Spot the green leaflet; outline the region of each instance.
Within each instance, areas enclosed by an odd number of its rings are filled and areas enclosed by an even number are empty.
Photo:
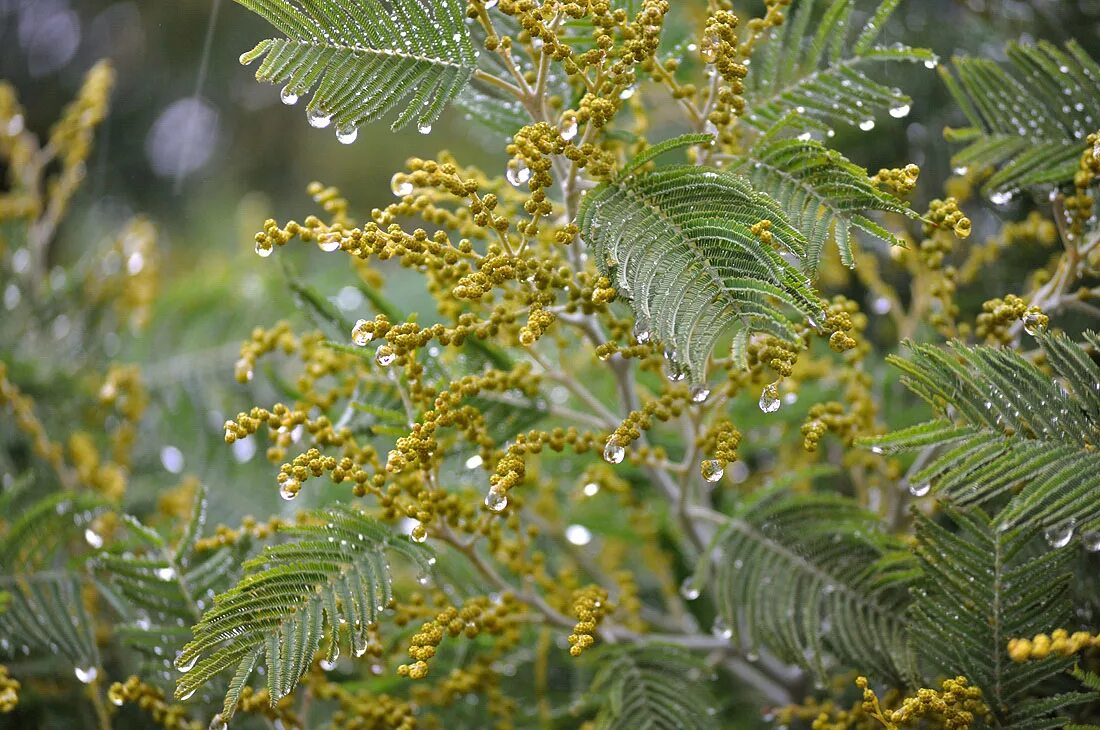
[[[263,40],[240,58],[245,65],[262,58],[256,74],[258,80],[285,85],[283,99],[288,103],[307,93],[314,93],[308,107],[310,122],[315,126],[334,125],[338,135],[350,134],[358,125],[397,113],[391,129],[397,130],[414,121],[423,129],[439,117],[445,105],[465,87],[476,67],[474,52],[464,20],[465,2],[452,0],[424,3],[414,0],[391,0],[388,7],[378,0],[236,0],[266,20],[286,37]]]

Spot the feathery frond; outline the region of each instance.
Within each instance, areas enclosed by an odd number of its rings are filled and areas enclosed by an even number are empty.
[[[784,260],[779,250],[763,243],[750,229],[762,220],[771,221],[771,235],[785,251],[802,258],[807,246],[778,204],[765,194],[755,192],[745,179],[725,170],[674,164],[640,176],[625,175],[587,194],[578,217],[581,234],[592,248],[600,271],[611,279],[619,294],[629,299],[638,321],[647,323],[654,336],[663,342],[675,366],[686,367],[694,381],[704,379],[708,356],[719,338],[736,322],[748,330],[768,332],[790,341],[798,338],[784,307],[801,312],[804,317],[819,317],[822,306],[806,276]]]
[[[1066,551],[1044,549],[1036,528],[997,529],[980,509],[950,512],[953,529],[922,516],[918,517],[916,553],[924,576],[914,593],[914,603],[910,613],[913,634],[929,677],[964,675],[982,689],[983,697],[997,715],[997,727],[1017,729],[1059,727],[1065,722],[1050,724],[1049,713],[1073,698],[1050,705],[1049,700],[1033,700],[1038,684],[1070,668],[1074,659],[1056,656],[1042,660],[1015,664],[1008,655],[1007,644],[1010,637],[1030,636],[1067,620],[1072,607],[1069,598],[1070,554]]]
[[[865,211],[875,210],[917,218],[918,214],[890,193],[880,190],[872,184],[865,169],[851,162],[840,153],[812,139],[792,139],[779,136],[785,128],[791,128],[793,118],[788,116],[761,138],[733,169],[747,176],[756,190],[768,193],[787,213],[793,225],[807,240],[802,270],[811,275],[817,270],[827,238],[834,237],[843,263],[854,266],[850,242],[852,229],[857,228],[892,245],[904,245],[896,236],[864,215]]]
[[[296,541],[266,548],[261,555],[243,564],[247,574],[237,585],[221,595],[193,629],[194,639],[185,646],[175,663],[185,673],[176,686],[176,696],[184,700],[225,670],[234,671],[222,713],[226,721],[232,716],[244,685],[261,660],[266,664],[267,685],[273,702],[289,694],[309,667],[324,635],[329,637],[327,656],[331,662],[340,652],[338,625],[345,621],[351,650],[357,656],[367,649],[368,628],[391,598],[391,578],[386,552],[396,553],[416,564],[423,573],[430,569],[428,551],[403,537],[397,537],[385,527],[352,507],[337,505],[312,514],[316,522],[282,529]]]
[[[822,677],[827,676],[827,656],[840,663],[901,682],[915,675],[906,639],[904,613],[909,600],[907,589],[913,577],[911,561],[899,559],[901,544],[884,533],[874,516],[843,497],[823,495],[795,496],[773,491],[749,502],[722,527],[714,583],[720,614],[738,641],[749,650],[763,645],[783,660],[796,663]]]
[[[308,109],[311,124],[322,127],[332,123],[340,134],[350,134],[358,125],[397,112],[392,128],[397,130],[415,120],[422,129],[429,127],[446,106],[465,86],[476,68],[474,52],[464,20],[465,3],[460,0],[391,0],[387,5],[378,0],[237,0],[240,4],[264,18],[287,37],[264,40],[240,58],[244,65],[263,58],[255,76],[262,81],[285,84],[283,98],[286,103],[312,91]]]
[[[615,647],[600,653],[601,668],[588,691],[601,699],[601,707],[595,724],[599,730],[710,730],[717,727],[713,714],[707,712],[714,702],[700,676],[706,670],[699,658],[677,647],[658,644],[623,648]]]
[[[1007,191],[1036,184],[1069,182],[1073,177],[1086,136],[1100,126],[1100,66],[1073,40],[1061,48],[1042,40],[1036,45],[1008,44],[1008,65],[977,58],[957,58],[953,60],[954,74],[945,68],[941,70],[942,77],[970,123],[971,127],[950,131],[948,138],[969,144],[952,159],[955,166],[1000,168],[984,185],[986,192]]]
[[[81,576],[75,572],[50,570],[23,576],[0,576],[0,590],[8,595],[7,605],[0,613],[0,655],[15,658],[38,652],[51,655],[60,655],[73,664],[80,681],[91,681],[100,662],[93,624],[84,605]]]
[[[819,15],[815,0],[797,3],[791,19],[772,32],[768,45],[754,62],[746,81],[747,110],[742,119],[764,132],[792,111],[797,112],[799,125],[826,131],[836,122],[866,126],[877,111],[890,109],[893,115],[904,116],[913,101],[903,93],[872,80],[865,71],[886,62],[923,62],[927,65],[935,64],[935,55],[929,50],[896,44],[886,48],[876,44],[886,23],[901,0],[883,0],[853,41],[851,20],[855,0],[832,0]]]
[[[1040,334],[1037,338],[1055,375],[1050,377],[1013,350],[987,347],[911,345],[912,359],[889,358],[903,373],[903,383],[935,408],[937,419],[866,442],[876,451],[889,453],[939,447],[943,453],[909,477],[917,485],[929,483],[938,495],[959,505],[981,504],[996,512],[997,523],[1006,527],[1028,524],[1070,531],[1100,521],[1100,502],[1094,497],[1100,486],[1100,455],[1095,451],[1100,434],[1100,369],[1081,348],[1063,334]],[[1095,348],[1100,342],[1097,334],[1085,335]]]

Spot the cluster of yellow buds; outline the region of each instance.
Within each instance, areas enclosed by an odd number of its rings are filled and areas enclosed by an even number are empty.
[[[966,677],[960,676],[943,680],[940,690],[923,688],[918,690],[915,696],[906,697],[897,709],[885,710],[880,706],[878,698],[865,677],[857,677],[856,684],[863,692],[863,710],[880,721],[887,730],[896,730],[902,725],[921,720],[927,720],[946,730],[969,730],[977,720],[988,721],[992,719],[991,710],[982,698],[982,691],[978,688],[970,685]]]
[[[124,682],[115,682],[108,689],[107,696],[112,705],[117,707],[127,703],[135,705],[149,714],[154,722],[167,730],[202,730],[202,723],[188,718],[184,705],[167,703],[163,690],[146,683],[136,676],[131,676]]]
[[[1070,656],[1089,648],[1100,647],[1100,635],[1095,635],[1082,631],[1071,633],[1063,629],[1056,629],[1049,635],[1039,634],[1032,638],[1012,638],[1008,644],[1008,654],[1014,662],[1024,662],[1030,660],[1041,660],[1053,655],[1058,656]]]
[[[737,451],[742,435],[727,418],[720,418],[713,422],[698,441],[697,446],[701,452],[709,457],[700,463],[700,473],[707,482],[716,482],[724,476],[725,466],[737,460]]]
[[[1049,323],[1049,318],[1038,307],[1030,306],[1021,298],[1010,293],[1002,299],[997,298],[984,302],[982,306],[983,312],[976,317],[975,332],[977,337],[989,342],[1004,344],[1011,342],[1012,338],[1011,327],[1021,320],[1026,330],[1033,334],[1046,329]]]
[[[890,192],[899,197],[903,197],[909,194],[916,187],[920,173],[920,167],[914,164],[910,164],[903,168],[880,169],[875,175],[871,177],[871,182],[878,187]]]
[[[415,662],[401,665],[396,669],[399,675],[415,679],[421,679],[427,676],[429,669],[428,660],[435,656],[437,648],[446,636],[456,637],[463,635],[472,640],[484,632],[492,636],[500,636],[508,629],[509,617],[522,609],[512,594],[504,593],[497,602],[487,597],[477,597],[467,600],[461,608],[449,606],[440,611],[433,619],[426,621],[410,639],[409,655]]]
[[[1073,179],[1075,190],[1074,195],[1067,197],[1063,203],[1069,219],[1068,234],[1072,241],[1078,238],[1084,233],[1090,220],[1095,217],[1094,209],[1095,200],[1088,190],[1100,177],[1100,154],[1096,154],[1100,147],[1100,132],[1088,135],[1086,148],[1081,154],[1078,163],[1078,167]]]
[[[972,226],[970,219],[959,208],[958,200],[952,197],[941,200],[937,199],[930,202],[927,218],[931,227],[952,230],[957,238],[962,239],[968,238],[971,232]],[[931,232],[926,230],[926,234]]]
[[[19,698],[18,694],[22,684],[17,680],[10,676],[7,666],[0,665],[0,713],[9,713],[13,711],[18,704]]]
[[[331,725],[334,730],[414,730],[417,726],[416,706],[408,700],[381,693],[364,690],[353,692],[334,682],[317,682],[312,685],[313,692],[319,700],[335,700],[340,708],[331,715]]]
[[[574,592],[572,606],[572,613],[578,620],[568,639],[571,655],[577,657],[594,644],[596,631],[603,618],[614,611],[614,606],[610,604],[606,590],[598,586],[590,585]]]
[[[674,386],[669,388],[660,396],[645,403],[641,409],[631,411],[615,430],[608,437],[603,454],[606,461],[613,464],[621,463],[625,455],[625,449],[641,437],[642,433],[652,428],[654,420],[663,422],[678,417],[683,412],[684,404],[689,398],[687,388],[680,386]]]

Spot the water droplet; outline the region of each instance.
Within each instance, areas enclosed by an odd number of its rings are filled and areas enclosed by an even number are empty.
[[[1096,552],[1100,551],[1100,530],[1094,530],[1092,531],[1086,532],[1081,535],[1081,542],[1085,549],[1090,552]]]
[[[647,344],[653,336],[649,330],[649,322],[642,318],[638,318],[635,322],[632,332],[632,335],[639,344]]]
[[[671,360],[666,363],[666,377],[671,382],[681,382],[687,377],[687,370],[679,363],[674,360]]]
[[[584,485],[582,490],[585,496],[589,497],[593,497],[600,491],[600,487],[598,483],[594,482],[589,482]]]
[[[281,498],[287,501],[293,500],[300,493],[300,484],[297,479],[290,478],[280,484],[280,494]]]
[[[1051,527],[1045,531],[1044,536],[1049,545],[1054,549],[1062,548],[1068,545],[1073,538],[1075,525],[1071,522],[1068,522],[1062,525]]]
[[[606,462],[613,464],[619,464],[625,459],[625,449],[618,441],[614,435],[607,440],[603,453],[603,457]]]
[[[727,640],[732,638],[733,634],[732,630],[724,621],[720,615],[714,619],[711,630],[714,635]]]
[[[465,467],[471,470],[479,468],[483,464],[483,459],[480,454],[474,454],[468,458],[465,462]]]
[[[85,529],[84,534],[85,540],[90,547],[97,549],[102,547],[104,543],[103,538],[90,527]]]
[[[190,689],[183,694],[178,696],[179,701],[185,701],[191,698],[195,693],[198,687]]]
[[[700,473],[706,481],[711,483],[719,481],[724,476],[724,467],[721,461],[714,459],[709,459],[701,462],[700,467]]]
[[[909,493],[916,497],[922,497],[926,495],[930,492],[931,486],[930,482],[924,482],[915,484],[911,483],[908,488]]]
[[[705,402],[711,393],[710,389],[706,385],[696,384],[691,386],[689,393],[691,402],[698,404]]]
[[[255,246],[255,253],[262,258],[267,258],[274,252],[274,247],[269,242],[263,241],[265,242],[257,242]]]
[[[498,5],[498,0],[484,0],[483,3],[485,9],[490,10]]]
[[[508,498],[506,492],[498,487],[495,486],[490,488],[486,495],[484,502],[487,508],[494,512],[500,512],[505,509],[508,503]]]
[[[396,197],[403,197],[409,195],[413,192],[414,188],[412,183],[404,178],[403,173],[396,173],[391,179],[391,190]]]
[[[170,566],[155,569],[155,574],[160,580],[167,581],[173,580],[176,576],[174,568]]]
[[[320,668],[324,671],[331,671],[336,668],[337,664],[337,660],[330,660],[326,659],[320,660],[319,664]]]
[[[990,202],[997,206],[1003,206],[1007,205],[1012,201],[1013,197],[1011,193],[998,191],[990,195]]]
[[[116,706],[123,706],[124,700],[122,696],[118,694],[108,694],[111,703]]]
[[[875,126],[875,121],[872,119],[868,119],[859,123],[859,129],[866,132],[873,130]]]
[[[574,545],[583,546],[591,542],[592,538],[592,533],[585,526],[578,524],[570,524],[565,531],[565,537],[568,542]]]
[[[352,330],[351,337],[354,344],[361,347],[366,346],[373,338],[373,333],[369,327],[368,321],[364,319],[358,319]]]
[[[396,360],[397,356],[393,349],[388,345],[383,345],[376,350],[375,360],[378,365],[382,367],[388,367]]]
[[[182,657],[176,660],[176,668],[181,673],[188,673],[195,665],[198,658],[198,654],[194,654],[189,658],[181,662]]]
[[[878,445],[873,445],[870,449],[872,453],[880,455],[885,453],[884,448]]]
[[[254,378],[254,372],[251,363],[248,359],[242,357],[235,362],[234,371],[235,376],[238,381],[249,382]]]
[[[311,127],[320,129],[328,127],[331,122],[331,115],[316,107],[307,111],[307,121]]]
[[[808,131],[800,134],[796,137],[799,141],[806,142],[810,141],[812,138],[812,133]]]
[[[95,681],[98,675],[98,669],[93,665],[86,667],[80,667],[78,666],[74,668],[74,674],[79,681],[84,684],[89,684]]]
[[[897,119],[902,119],[909,115],[911,108],[909,104],[903,104],[889,109],[890,116]]]
[[[352,125],[344,127],[338,127],[336,131],[336,139],[342,144],[351,144],[356,141],[358,134],[358,128]]]
[[[563,120],[560,129],[560,135],[563,140],[569,141],[575,138],[578,132],[579,127],[575,117],[568,117]]]
[[[299,95],[291,90],[289,85],[281,89],[280,98],[283,104],[291,106],[297,103],[299,99]]]
[[[680,588],[680,593],[683,598],[689,601],[696,600],[700,595],[700,590],[695,584],[692,576],[688,576],[682,581]]]
[[[938,58],[932,58],[924,61],[924,67],[930,70],[935,69],[938,65]]]
[[[760,410],[766,413],[774,413],[780,408],[781,402],[779,395],[778,381],[765,385],[762,391],[758,403]]]
[[[410,538],[413,542],[420,543],[424,543],[427,538],[427,530],[422,523],[418,523],[412,530],[410,533]]]
[[[619,98],[622,100],[626,100],[630,98],[635,94],[636,90],[635,86],[628,86],[622,90],[619,94]]]
[[[218,713],[213,716],[207,730],[227,730],[228,725],[221,714]]]
[[[531,176],[531,171],[524,161],[517,161],[507,166],[506,173],[506,178],[510,184],[516,187],[528,182]]]
[[[430,134],[432,130],[432,125],[429,123],[422,123],[418,124],[417,130],[420,134],[425,135]]]
[[[1023,318],[1023,326],[1026,333],[1032,336],[1036,336],[1045,331],[1046,327],[1042,313],[1035,312],[1027,312]]]
[[[328,232],[318,237],[318,247],[325,252],[334,252],[341,249],[341,235],[337,232]]]

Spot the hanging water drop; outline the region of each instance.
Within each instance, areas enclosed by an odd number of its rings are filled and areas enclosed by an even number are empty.
[[[638,318],[635,322],[632,332],[632,335],[639,344],[645,344],[649,342],[652,336],[649,327],[648,321],[643,318]]]
[[[195,665],[198,658],[198,653],[181,662],[182,656],[176,660],[175,666],[180,673],[188,673]]]
[[[508,498],[506,492],[497,486],[493,486],[489,490],[486,495],[484,502],[486,507],[493,512],[500,512],[505,509],[508,503]]]
[[[592,534],[589,529],[582,525],[578,524],[570,524],[565,531],[565,538],[571,544],[579,546],[583,546],[589,544],[592,539]]]
[[[111,703],[116,706],[122,706],[124,702],[124,698],[120,694],[116,693],[109,693],[108,696]]]
[[[490,10],[494,8],[498,4],[498,0],[483,0],[483,5],[486,10]]]
[[[619,94],[619,98],[622,100],[626,100],[630,98],[635,94],[636,88],[633,86],[628,86],[622,90]]]
[[[198,687],[192,688],[183,694],[178,696],[177,699],[181,701],[185,701],[191,698],[195,693]]]
[[[319,236],[317,242],[320,249],[325,252],[335,252],[341,248],[341,235],[337,232],[329,232]]]
[[[875,121],[872,119],[868,119],[859,123],[859,129],[865,132],[868,132],[874,129],[875,125]]]
[[[318,107],[314,107],[307,112],[307,120],[310,126],[314,128],[320,129],[328,127],[331,122],[331,115],[326,113]]]
[[[565,118],[562,122],[560,129],[560,135],[563,140],[569,141],[575,138],[578,132],[579,127],[576,118],[572,116]]]
[[[391,190],[396,197],[403,197],[409,195],[413,192],[414,188],[412,183],[406,179],[402,173],[395,173],[391,180]]]
[[[689,393],[691,402],[696,404],[700,404],[705,402],[709,396],[711,391],[706,385],[696,384],[691,386]]]
[[[356,141],[358,134],[358,129],[353,124],[345,127],[338,127],[336,131],[336,139],[342,144],[351,144]]]
[[[732,630],[725,622],[721,616],[719,616],[714,619],[712,626],[712,634],[721,638],[728,640],[732,638],[733,634]]]
[[[255,253],[262,258],[267,258],[274,252],[274,248],[270,242],[264,241],[258,241],[255,246]]]
[[[780,408],[781,402],[779,395],[778,381],[777,381],[764,386],[761,393],[758,404],[761,411],[765,413],[774,413]]]
[[[173,567],[169,566],[156,569],[154,572],[159,579],[165,581],[171,581],[176,577],[176,573]]]
[[[1003,206],[1007,205],[1012,201],[1013,197],[1011,193],[998,191],[990,195],[990,202],[997,206]]]
[[[909,104],[903,104],[889,109],[890,116],[897,119],[901,119],[907,117],[912,109]]]
[[[423,135],[427,135],[431,133],[432,129],[432,125],[429,123],[425,123],[421,122],[417,128],[419,133]]]
[[[329,660],[328,658],[320,660],[319,664],[320,668],[324,671],[331,671],[336,668],[337,664],[337,660]]]
[[[103,538],[90,527],[85,529],[84,534],[85,540],[90,547],[97,549],[101,548],[103,546],[104,542]]]
[[[582,489],[584,495],[588,497],[592,497],[596,495],[600,491],[600,487],[598,483],[594,482],[589,482],[584,485]]]
[[[376,350],[375,360],[378,365],[382,367],[387,367],[393,363],[396,360],[397,356],[396,352],[388,345],[383,345]]]
[[[1062,525],[1049,528],[1045,531],[1044,536],[1048,544],[1053,548],[1058,549],[1067,546],[1073,538],[1075,525],[1071,522],[1068,522]]]
[[[680,588],[680,594],[685,600],[692,601],[697,599],[700,595],[700,590],[695,584],[692,576],[688,576],[682,581]]]
[[[666,365],[666,377],[671,382],[681,382],[686,378],[687,374],[686,369],[674,360],[670,360]]]
[[[84,684],[89,684],[95,681],[98,675],[98,669],[93,665],[86,667],[82,667],[78,666],[74,668],[74,672],[77,679]]]
[[[410,538],[413,542],[420,543],[424,543],[427,538],[427,529],[422,523],[418,523],[410,532]]]
[[[724,475],[724,466],[720,460],[712,459],[701,461],[700,468],[700,473],[707,482],[713,483],[719,481]]]
[[[300,484],[297,479],[290,478],[280,484],[280,495],[283,500],[289,501],[295,499],[299,493],[300,489]]]
[[[1086,532],[1081,535],[1081,541],[1084,548],[1090,552],[1096,552],[1100,551],[1100,530],[1094,530],[1092,531]]]
[[[922,497],[926,495],[930,492],[931,486],[930,482],[923,482],[919,483],[910,483],[908,489],[909,493],[916,497]]]
[[[531,169],[521,160],[510,162],[506,170],[506,177],[508,181],[512,186],[517,187],[527,182],[531,176]]]
[[[280,98],[283,104],[291,106],[297,103],[299,99],[299,95],[291,90],[290,86],[288,85],[281,90],[280,94]]]
[[[1045,331],[1046,327],[1044,315],[1039,312],[1032,311],[1025,314],[1022,320],[1024,329],[1026,333],[1034,337]]]
[[[373,338],[373,332],[367,320],[363,319],[358,319],[352,330],[351,337],[354,344],[361,347],[366,346]]]
[[[222,713],[218,713],[213,716],[207,730],[227,730],[228,725],[221,714]]]
[[[702,38],[699,51],[700,57],[706,64],[713,64],[717,59],[720,42],[719,38],[713,34],[707,34]]]
[[[606,443],[603,453],[604,460],[611,464],[619,464],[625,459],[625,448],[619,442],[615,436],[611,436]]]
[[[935,69],[938,65],[938,58],[934,57],[923,62],[925,67],[930,70]]]
[[[234,368],[234,374],[237,381],[242,383],[251,381],[255,375],[250,360],[242,357],[236,361]]]

